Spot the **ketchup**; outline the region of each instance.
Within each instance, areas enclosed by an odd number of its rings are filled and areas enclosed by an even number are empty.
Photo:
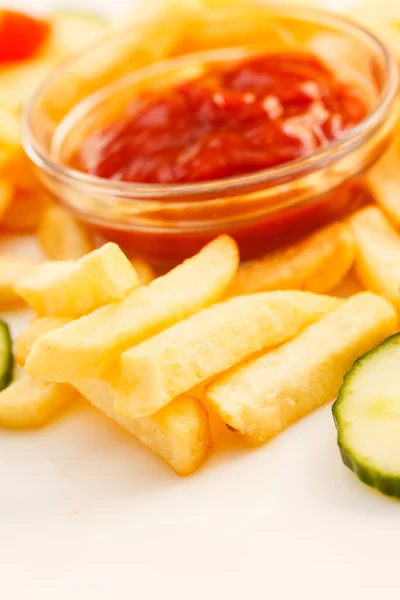
[[[338,138],[365,118],[368,109],[360,89],[342,81],[313,54],[291,52],[252,56],[241,61],[210,68],[200,77],[163,91],[149,93],[135,98],[121,119],[91,134],[83,143],[72,160],[73,166],[90,174],[104,178],[134,182],[159,183],[185,183],[216,180],[250,173],[292,161],[311,154]]]
[[[50,23],[37,19],[23,13],[9,10],[0,10],[0,65],[18,62],[30,59],[38,54],[49,37],[51,29]]]

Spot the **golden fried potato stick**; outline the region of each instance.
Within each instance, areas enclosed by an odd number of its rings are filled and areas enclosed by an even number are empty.
[[[361,24],[380,38],[400,61],[400,14],[397,0],[387,0],[379,4],[379,11],[377,8],[378,4],[375,2],[367,1],[346,3],[345,7],[347,16]]]
[[[21,166],[25,156],[21,144],[21,127],[19,111],[12,106],[4,102],[0,99],[0,169],[1,179],[15,185]]]
[[[211,448],[212,443],[207,411],[199,400],[185,395],[178,397],[156,414],[150,417],[139,419],[123,417],[115,413],[113,406],[113,394],[106,382],[99,380],[93,380],[86,382],[82,382],[76,386],[80,393],[110,418],[126,429],[159,456],[179,475],[188,475],[194,472],[205,460]]]
[[[397,227],[400,227],[400,196],[399,192],[400,186],[400,176],[399,172],[400,158],[400,144],[396,141],[385,153],[376,165],[367,173],[366,180],[369,190],[373,196],[375,201]],[[400,29],[399,31],[399,44],[400,42]]]
[[[14,188],[12,182],[5,179],[1,179],[0,182],[0,221],[8,209],[13,199],[14,192]]]
[[[355,270],[357,277],[366,289],[386,297],[400,310],[400,237],[380,210],[376,207],[370,206],[359,211],[349,220],[355,237],[357,250],[355,264]]]
[[[38,186],[31,190],[20,189],[18,186],[13,189],[13,194],[12,199],[6,208],[0,220],[0,226],[6,233],[19,234],[34,232],[37,229],[40,219],[44,211],[49,204],[50,200],[48,195]]]
[[[143,285],[147,285],[156,278],[156,274],[150,264],[139,256],[129,258],[139,278],[140,283]]]
[[[187,395],[177,398],[161,411],[149,418],[137,419],[126,418],[116,414],[113,406],[114,398],[110,386],[103,380],[92,380],[76,384],[77,390],[97,408],[132,434],[159,456],[180,475],[189,475],[199,467],[208,455],[212,445],[209,421],[207,412],[200,401]],[[52,403],[44,401],[40,394],[37,405],[28,398],[27,408],[12,409],[12,397],[6,396],[3,420],[4,426],[32,426],[32,405],[38,409],[34,414],[47,415],[52,408]],[[20,336],[17,341],[21,347],[20,352],[26,355],[29,351],[29,346],[42,335],[41,330],[59,327],[60,319],[50,318],[35,319]],[[57,398],[68,398],[72,388],[67,385],[40,382],[39,390],[49,390]],[[23,391],[23,385],[12,388],[17,392]],[[0,406],[0,425],[2,411]],[[57,401],[53,407],[57,409]]]
[[[204,247],[200,252],[165,275],[156,279],[147,286],[143,286],[132,292],[124,301],[100,308],[91,314],[43,336],[34,344],[25,364],[27,371],[38,379],[70,383],[100,377],[104,371],[118,359],[121,352],[211,304],[217,301],[225,291],[236,272],[239,258],[236,243],[227,236],[221,236]]]
[[[235,430],[251,443],[258,444],[265,442],[305,415],[335,398],[345,374],[359,356],[374,347],[396,330],[397,316],[391,303],[379,296],[364,291],[351,298],[334,311],[302,332],[297,337],[276,349],[228,371],[206,388],[206,398],[217,411],[227,425]]]
[[[356,294],[362,291],[365,291],[365,289],[360,282],[359,282],[353,269],[344,277],[344,278],[341,282],[330,291],[330,294],[336,297],[341,298],[347,299]]]
[[[47,256],[53,260],[74,260],[79,258],[90,252],[94,249],[94,244],[86,228],[66,209],[60,206],[52,205],[43,213],[40,221],[38,233],[40,243]]]
[[[22,377],[0,392],[0,427],[12,429],[30,428],[34,428],[42,426],[55,415],[58,411],[78,397],[78,392],[68,385],[62,385],[55,383],[47,383],[36,380],[25,374]]]
[[[248,48],[262,52],[281,52],[285,47],[292,48],[295,41],[294,36],[284,24],[270,14],[267,7],[256,1],[246,0],[196,0],[182,3],[187,6],[186,27],[181,33],[178,48],[180,52],[188,53],[219,48]]]
[[[116,244],[110,242],[75,261],[46,261],[39,264],[17,280],[14,287],[16,292],[35,310],[38,316],[50,316],[76,318],[89,313],[106,304],[124,299],[129,293],[140,285],[139,279],[132,265],[125,255]]]
[[[80,54],[80,58],[75,60],[63,77],[54,82],[46,98],[46,107],[48,116],[57,123],[68,114],[71,109],[91,94],[109,83],[131,73],[133,69],[139,69],[171,56],[187,24],[186,20],[187,14],[180,0],[154,0],[150,2],[132,3],[133,9],[111,24],[114,28],[114,37],[108,43],[92,46]]]
[[[205,309],[165,330],[123,353],[113,376],[115,396],[115,409],[117,413],[132,417],[142,417],[154,414],[174,398],[238,363],[247,357],[265,348],[279,345],[298,334],[301,330],[338,307],[342,301],[328,296],[320,296],[306,292],[288,291],[284,292],[269,292],[238,297]]]
[[[327,293],[342,280],[351,267],[354,260],[355,252],[354,240],[348,225],[340,223],[335,223],[320,230],[301,241],[286,248],[275,251],[258,260],[252,261],[242,267],[238,272],[227,291],[228,296],[253,293],[263,291],[290,289],[304,290],[319,293]]]
[[[37,263],[37,261],[30,259],[20,257],[8,256],[0,256],[0,308],[5,309],[12,308],[19,304],[23,304],[24,300],[16,293],[14,286],[19,277],[30,271]]]
[[[23,331],[17,336],[15,343],[15,358],[19,365],[24,366],[25,362],[34,342],[42,335],[48,332],[58,328],[68,323],[70,320],[66,318],[53,317],[34,318]]]

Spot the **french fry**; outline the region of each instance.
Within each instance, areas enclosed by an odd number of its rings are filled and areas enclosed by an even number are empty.
[[[115,35],[112,44],[98,44],[94,47],[88,48],[87,53],[81,53],[80,59],[75,61],[72,68],[53,86],[51,94],[47,95],[46,112],[58,123],[75,106],[91,94],[110,82],[130,73],[132,68],[138,69],[170,56],[185,27],[187,13],[179,0],[162,0],[155,2],[144,2],[113,23],[115,29],[127,27],[130,23],[135,25],[128,34],[123,30],[120,36]],[[135,26],[139,21],[140,27]],[[173,15],[173,19],[167,18]]]
[[[248,356],[265,348],[281,344],[297,334],[304,328],[329,313],[340,305],[341,301],[335,298],[294,291],[290,292],[269,292],[234,298],[207,308],[123,353],[113,378],[115,395],[115,409],[117,413],[132,417],[142,417],[154,414],[174,398],[238,363]]]
[[[43,425],[49,420],[60,410],[75,399],[78,395],[76,391],[70,386],[53,383],[47,383],[36,381],[29,376],[24,374],[21,379],[17,380],[0,393],[0,427],[12,429],[33,428],[39,427]]]
[[[30,192],[32,194],[37,193],[38,189],[40,189],[40,184],[36,175],[32,164],[28,156],[24,153],[19,166],[16,182],[16,186],[18,189],[18,191]]]
[[[388,0],[379,4],[380,9],[378,12],[376,3],[366,2],[352,2],[347,5],[346,13],[348,17],[360,23],[366,28],[374,33],[381,39],[385,41],[385,43],[397,57],[400,61],[400,15],[397,0]]]
[[[48,332],[58,328],[68,323],[70,319],[53,317],[45,317],[41,318],[36,318],[17,336],[15,343],[15,357],[18,363],[23,367],[34,342],[42,335]]]
[[[1,218],[0,224],[2,229],[11,233],[28,233],[35,230],[38,226],[41,215],[50,201],[46,193],[38,188],[31,190],[20,189],[17,187],[14,191],[11,203],[6,208]]]
[[[32,61],[22,61],[19,63],[3,67],[0,73],[0,102],[6,105],[11,105],[16,107],[21,105],[32,95],[34,91],[47,76],[57,63],[57,57],[45,57],[37,58]]]
[[[347,299],[356,294],[360,292],[365,290],[365,289],[358,280],[354,271],[352,269],[338,285],[333,288],[330,292],[331,295],[336,297],[341,298]]]
[[[400,226],[400,199],[399,195],[400,181],[399,171],[400,155],[400,151],[399,144],[396,143],[388,150],[380,160],[368,174],[366,178],[369,189],[378,205],[388,216],[396,226]],[[400,31],[399,33],[399,43],[400,41]]]
[[[35,266],[36,262],[35,260],[10,256],[0,256],[0,308],[5,309],[10,308],[23,303],[22,298],[14,291],[14,286],[18,278],[30,270]]]
[[[115,413],[113,406],[113,396],[108,385],[104,381],[96,380],[82,382],[76,386],[80,393],[110,418],[126,429],[159,456],[178,474],[184,476],[193,473],[203,462],[211,449],[212,443],[207,412],[200,401],[185,395],[175,399],[167,406],[151,417],[140,419],[135,419],[123,417]]]
[[[6,212],[12,201],[13,197],[13,186],[11,182],[6,180],[0,180],[0,220]]]
[[[206,398],[218,412],[227,425],[235,430],[251,443],[258,444],[265,442],[305,415],[327,402],[332,401],[337,393],[344,375],[358,357],[375,346],[395,331],[397,316],[393,306],[385,299],[368,292],[363,292],[349,299],[340,307],[279,348],[249,362],[232,369],[217,379],[206,388]]]
[[[370,205],[360,210],[353,214],[349,221],[351,227],[354,231],[355,225],[362,225],[363,228],[367,228],[379,233],[383,236],[395,241],[399,239],[399,235],[383,212],[377,206]],[[357,239],[355,239],[356,243],[356,249],[357,247]]]
[[[80,50],[84,47],[96,41],[103,35],[108,34],[108,23],[101,15],[74,11],[62,10],[57,12],[53,11],[50,16],[52,31],[51,45],[49,51],[49,53],[65,57]]]
[[[166,407],[150,418],[136,419],[130,419],[117,415],[113,407],[114,401],[110,387],[106,382],[99,380],[92,380],[81,383],[76,386],[80,393],[96,407],[135,436],[145,445],[158,455],[180,475],[188,475],[195,471],[203,462],[211,449],[212,443],[207,412],[200,401],[188,396],[182,396],[177,398]],[[50,318],[35,319],[17,339],[17,349],[20,344],[25,358],[29,352],[30,345],[43,334],[44,330],[59,327],[60,319]],[[64,387],[67,394],[71,388],[67,385],[49,383],[42,385],[49,386],[56,385],[59,395]],[[19,412],[19,423],[24,422]],[[15,412],[13,419],[15,423]]]
[[[7,144],[2,144],[0,138],[0,170],[1,178],[14,186],[18,175],[20,170],[20,165],[22,161],[21,154],[22,154],[22,150],[21,146],[17,147],[8,146]]]
[[[139,280],[142,285],[147,285],[154,280],[156,276],[154,271],[150,264],[140,257],[136,256],[130,258],[131,262],[137,273]]]
[[[199,4],[202,10],[218,8],[229,8],[233,6],[242,8],[247,9],[252,6],[257,8],[259,2],[252,0],[200,0]]]
[[[85,317],[43,336],[34,344],[26,362],[26,368],[35,378],[53,381],[74,383],[83,379],[97,378],[118,359],[121,352],[211,304],[217,301],[225,291],[236,271],[238,263],[238,250],[234,241],[227,236],[221,236],[206,246],[196,255],[163,276],[131,293],[124,301],[104,307]]]
[[[381,295],[392,301],[396,308],[400,311],[400,237],[379,209],[371,206],[365,208],[358,212],[349,220],[356,240],[357,251],[355,265],[355,270],[357,277],[366,289]]]
[[[354,240],[350,230],[346,224],[335,223],[320,230],[300,242],[281,250],[268,254],[262,259],[250,262],[239,270],[228,290],[227,295],[232,296],[272,290],[295,289],[309,291],[317,293],[327,293],[342,280],[351,267],[355,256]]]
[[[198,0],[153,0],[149,2],[145,0],[140,0],[134,3],[132,7],[120,17],[112,21],[111,26],[116,29],[125,27],[129,24],[135,24],[139,21],[148,24],[156,23],[165,21],[171,14],[177,15],[177,18],[183,20],[191,9],[197,8]]]
[[[18,279],[14,287],[17,293],[26,300],[39,316],[51,316],[76,318],[89,313],[101,306],[125,298],[129,292],[138,287],[139,281],[136,272],[127,258],[115,243],[107,243],[99,249],[75,261],[46,261],[32,268],[30,272]]]
[[[12,148],[20,148],[21,144],[20,138],[21,130],[20,120],[19,118],[18,111],[13,109],[9,103],[2,102],[0,106],[0,145]]]
[[[53,205],[44,212],[40,221],[38,233],[40,243],[47,256],[53,260],[66,260],[77,259],[92,251],[94,247],[93,241],[84,226],[76,220],[70,212],[62,207]]]
[[[287,29],[278,24],[277,20],[266,18],[266,9],[257,2],[234,1],[225,0],[217,2],[198,2],[198,11],[187,17],[188,26],[183,37],[183,43],[178,49],[190,52],[220,48],[240,48],[251,48],[266,52],[282,51],[282,47],[293,44],[293,37]],[[223,12],[226,5],[231,9],[229,13]],[[217,10],[210,13],[209,8]]]

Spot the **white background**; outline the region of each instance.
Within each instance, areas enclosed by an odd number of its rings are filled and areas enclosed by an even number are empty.
[[[175,476],[164,464],[100,414],[83,404],[63,415],[48,428],[35,432],[0,432],[0,600],[65,600],[152,599],[198,600],[202,599],[339,600],[375,600],[390,592],[391,598],[400,598],[399,567],[400,505],[365,487],[342,465],[337,448],[330,406],[320,410],[263,447],[250,450],[228,432],[224,433],[226,442],[194,476],[184,479]],[[36,9],[54,6],[54,2],[18,2],[20,6]],[[88,0],[83,5],[98,11],[102,3]],[[118,10],[133,3],[117,1]],[[72,2],[59,5],[73,8]]]

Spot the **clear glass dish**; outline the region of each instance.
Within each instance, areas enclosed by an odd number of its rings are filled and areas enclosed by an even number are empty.
[[[173,264],[194,253],[209,240],[222,233],[231,234],[239,243],[242,259],[247,260],[301,236],[357,207],[369,197],[362,183],[362,175],[379,158],[391,141],[398,114],[398,67],[396,61],[383,44],[367,31],[346,19],[313,9],[261,5],[257,9],[212,11],[200,15],[194,14],[191,22],[186,22],[187,40],[176,35],[175,22],[130,27],[123,32],[114,33],[58,67],[38,90],[25,112],[23,139],[26,152],[36,166],[40,180],[53,196],[104,237],[116,241],[129,252],[141,254],[153,263]],[[367,118],[341,138],[307,157],[276,167],[243,176],[192,184],[140,184],[101,179],[68,167],[68,157],[83,137],[94,128],[118,117],[136,93],[190,79],[207,65],[239,58],[249,52],[272,52],[287,50],[315,52],[346,80],[361,82],[369,98],[370,110]],[[167,51],[170,59],[159,60]]]

